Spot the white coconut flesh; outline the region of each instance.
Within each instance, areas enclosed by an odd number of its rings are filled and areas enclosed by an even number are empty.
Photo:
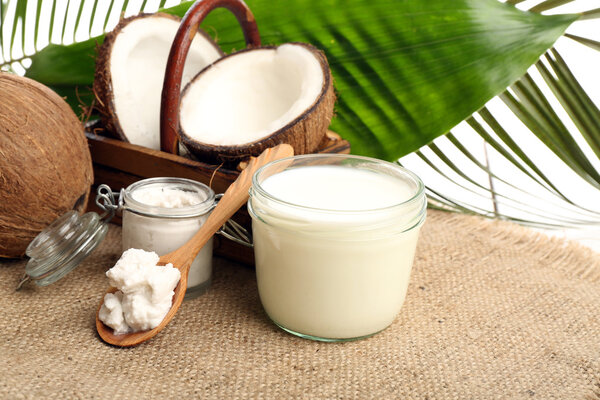
[[[166,17],[155,16],[136,19],[124,27],[117,37],[111,51],[110,67],[115,110],[124,134],[131,143],[155,149],[160,149],[160,130],[159,126],[161,95],[167,61],[171,46],[179,25],[178,21]],[[211,42],[198,33],[192,42],[185,64],[182,82],[182,88],[202,69],[222,56]]]
[[[302,45],[292,44],[285,44],[275,48],[257,49],[238,53],[223,59],[200,74],[189,86],[183,96],[180,111],[180,125],[184,133],[194,140],[205,144],[229,146],[247,144],[269,136],[301,115],[315,103],[322,91],[325,78],[320,61],[315,54]]]

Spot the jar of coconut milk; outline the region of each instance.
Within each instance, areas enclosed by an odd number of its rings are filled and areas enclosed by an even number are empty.
[[[134,183],[125,189],[122,195],[123,200],[122,223],[122,241],[123,251],[133,248],[156,252],[159,256],[174,251],[185,243],[197,232],[206,220],[215,203],[215,194],[212,189],[201,183],[183,178],[162,177],[145,179]],[[202,249],[191,265],[189,272],[186,299],[198,296],[206,291],[210,284],[212,272],[212,253],[213,243],[212,238]]]
[[[423,183],[416,175],[398,165],[374,159],[348,155],[323,155],[313,154],[275,161],[261,168],[254,176],[248,207],[252,220],[257,279],[260,298],[266,312],[273,322],[286,331],[305,338],[326,341],[342,341],[364,338],[379,332],[391,324],[399,312],[405,297],[420,229],[426,217],[426,200]]]

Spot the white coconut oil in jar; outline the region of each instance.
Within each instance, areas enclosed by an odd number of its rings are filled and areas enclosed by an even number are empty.
[[[136,182],[125,189],[123,196],[122,246],[124,251],[131,248],[153,251],[161,256],[177,249],[189,240],[200,228],[206,220],[215,203],[215,195],[212,189],[203,184],[192,180],[181,178],[166,178],[161,177],[147,179]],[[191,265],[189,273],[186,295],[186,299],[198,296],[206,291],[210,285],[212,272],[212,253],[213,243],[212,238],[202,249]]]
[[[392,323],[403,304],[407,289],[419,232],[426,216],[426,199],[422,182],[416,175],[397,165],[369,158],[345,155],[306,155],[272,162],[255,173],[248,207],[252,220],[257,279],[260,298],[266,313],[279,326],[292,334],[316,340],[339,341],[363,338],[381,331]]]

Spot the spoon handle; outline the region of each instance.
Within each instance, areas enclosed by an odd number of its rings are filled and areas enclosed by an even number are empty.
[[[173,252],[165,255],[161,257],[161,261],[168,261],[179,267],[182,271],[187,270],[192,261],[207,242],[220,228],[248,199],[254,173],[261,167],[269,162],[280,159],[293,156],[294,155],[293,148],[287,144],[281,144],[274,147],[266,149],[257,157],[252,157],[246,168],[242,171],[236,180],[231,184],[198,232],[185,244]]]

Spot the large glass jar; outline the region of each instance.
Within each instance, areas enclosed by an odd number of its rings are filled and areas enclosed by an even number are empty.
[[[125,189],[123,195],[122,232],[122,241],[123,251],[132,248],[137,248],[163,255],[177,249],[191,238],[200,228],[206,220],[215,203],[215,195],[212,189],[201,183],[183,178],[160,177],[147,179],[136,182]],[[206,291],[210,284],[212,272],[212,253],[213,243],[212,238],[200,252],[191,265],[189,272],[186,299],[198,296]],[[165,191],[182,195],[184,201],[172,195],[167,201],[163,200],[157,201],[158,194]],[[195,201],[188,201],[190,196]]]
[[[316,340],[339,341],[363,338],[381,331],[392,323],[404,302],[420,229],[426,217],[426,199],[422,182],[416,175],[398,165],[374,159],[348,155],[306,155],[272,162],[259,170],[254,176],[248,207],[252,220],[257,280],[260,299],[268,316],[279,326],[292,334]]]

